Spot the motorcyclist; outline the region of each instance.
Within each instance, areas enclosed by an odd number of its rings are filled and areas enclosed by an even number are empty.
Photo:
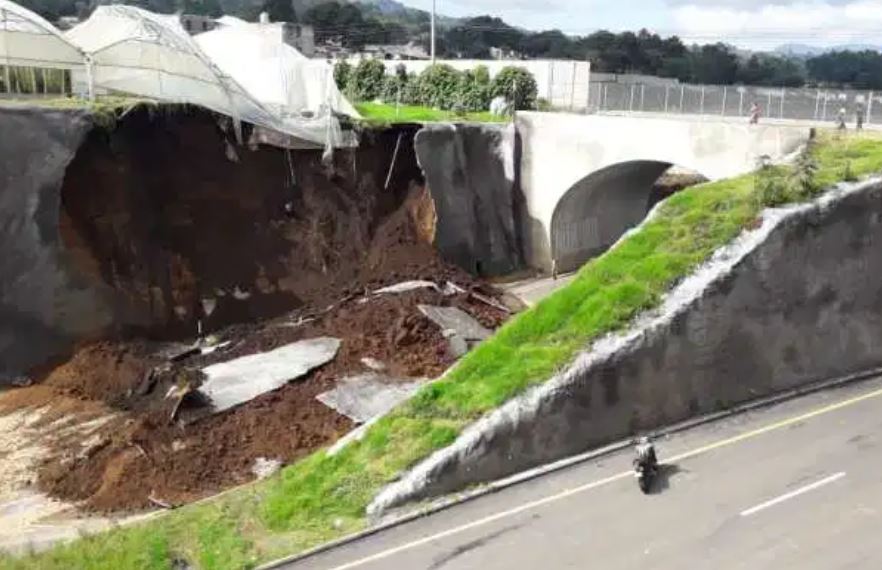
[[[651,440],[648,436],[642,436],[637,441],[635,448],[636,456],[634,462],[635,466],[641,465],[642,466],[652,468],[656,468],[658,464],[655,448]]]

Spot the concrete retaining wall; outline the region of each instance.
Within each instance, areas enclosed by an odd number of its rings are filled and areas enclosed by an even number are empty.
[[[60,190],[66,169],[91,126],[87,113],[80,111],[54,111],[23,109],[5,109],[0,112],[0,252],[0,384],[16,378],[25,370],[38,365],[57,355],[75,339],[98,333],[111,322],[110,310],[102,291],[94,287],[77,271],[62,247],[59,232]]]
[[[517,192],[514,136],[514,126],[441,124],[427,126],[417,133],[414,143],[418,161],[423,171],[434,202],[437,214],[435,245],[442,257],[474,274],[489,275],[501,275],[513,272],[522,266],[521,247],[515,220]]]
[[[449,492],[475,483],[489,481],[633,434],[804,384],[882,365],[882,233],[882,179],[839,189],[808,205],[764,212],[762,227],[741,236],[667,296],[661,308],[641,318],[627,332],[599,340],[562,373],[469,427],[455,444],[435,454],[377,497],[370,510],[374,513],[407,500]]]

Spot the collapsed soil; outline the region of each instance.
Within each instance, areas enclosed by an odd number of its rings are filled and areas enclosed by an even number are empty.
[[[316,400],[317,395],[332,388],[339,379],[369,371],[362,359],[368,357],[384,363],[388,375],[403,379],[437,377],[455,361],[440,330],[417,310],[418,304],[460,307],[490,329],[498,327],[509,314],[478,297],[498,297],[497,291],[439,260],[430,243],[434,215],[425,189],[413,188],[400,208],[386,217],[375,229],[351,280],[330,283],[314,300],[278,317],[206,331],[219,341],[231,343],[209,355],[195,355],[170,364],[169,356],[181,351],[181,345],[144,338],[109,340],[84,345],[65,363],[51,371],[38,385],[14,391],[0,401],[7,408],[64,401],[64,412],[47,414],[47,421],[99,408],[115,415],[85,442],[69,435],[48,440],[49,452],[38,472],[37,485],[52,496],[81,503],[84,509],[101,512],[139,511],[161,504],[180,505],[255,479],[252,469],[258,457],[290,463],[342,436],[355,426],[350,420]],[[303,377],[225,413],[213,414],[190,401],[172,420],[173,401],[165,395],[185,379],[199,379],[198,369],[210,364],[273,349],[292,342],[328,335],[342,340],[336,359]],[[401,294],[371,295],[379,287],[414,279],[456,283],[467,292],[447,296],[433,289],[421,289]],[[152,386],[145,382],[155,368],[164,370]]]

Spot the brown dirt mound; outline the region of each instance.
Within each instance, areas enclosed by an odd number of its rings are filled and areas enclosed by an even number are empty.
[[[231,325],[213,332],[220,340],[232,343],[223,350],[167,364],[167,344],[147,340],[105,341],[82,348],[70,360],[50,373],[40,385],[20,391],[19,401],[26,401],[28,390],[45,401],[51,393],[92,407],[96,402],[122,412],[84,447],[82,442],[60,441],[39,473],[39,487],[65,500],[83,501],[86,508],[98,511],[133,511],[152,507],[151,498],[174,504],[189,502],[254,479],[251,469],[257,458],[277,459],[287,464],[338,438],[354,427],[352,422],[314,399],[344,377],[368,371],[361,359],[367,356],[385,363],[392,375],[404,377],[436,377],[453,363],[447,344],[437,327],[419,313],[417,304],[459,306],[489,328],[496,328],[509,315],[481,301],[468,292],[449,296],[428,288],[402,294],[376,296],[367,294],[381,286],[412,279],[432,280],[442,285],[449,280],[470,291],[493,297],[498,293],[456,268],[445,265],[425,241],[432,229],[433,213],[427,191],[414,186],[402,206],[374,229],[372,241],[355,276],[347,281],[331,280],[319,300],[278,318],[258,323]],[[183,377],[198,378],[197,370],[209,364],[272,349],[317,335],[341,338],[341,349],[333,362],[282,388],[225,413],[210,415],[203,408],[191,407],[183,411],[188,422],[170,420],[173,403],[164,396]],[[153,384],[144,383],[151,369],[166,365]]]

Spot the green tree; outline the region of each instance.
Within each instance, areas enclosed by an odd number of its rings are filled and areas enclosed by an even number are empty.
[[[385,65],[380,61],[372,59],[362,59],[351,73],[347,86],[347,91],[350,97],[358,101],[371,101],[380,98],[383,91],[385,76]]]
[[[292,0],[265,0],[263,6],[263,10],[268,13],[270,20],[274,22],[296,22],[297,19]]]
[[[513,103],[516,110],[527,110],[535,108],[538,95],[538,88],[535,79],[531,73],[523,68],[511,66],[502,69],[493,80],[490,89],[491,97],[503,96]]]

